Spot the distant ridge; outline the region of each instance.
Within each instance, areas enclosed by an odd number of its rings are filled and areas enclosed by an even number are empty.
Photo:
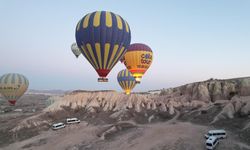
[[[37,94],[52,95],[65,95],[63,94],[67,93],[72,91],[57,90],[37,90],[31,89],[29,90],[28,90],[26,94]]]
[[[105,92],[117,92],[114,90],[92,90],[94,91],[90,90],[75,90],[70,92],[64,93],[66,94],[70,94],[83,93],[92,93]]]

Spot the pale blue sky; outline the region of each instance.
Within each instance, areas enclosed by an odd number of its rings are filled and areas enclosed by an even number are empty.
[[[160,0],[156,1],[134,0],[125,0],[121,1],[115,0],[70,0],[44,0],[40,1],[28,0],[0,0],[0,75],[10,72],[22,73],[29,78],[31,89],[87,89],[91,90],[98,89],[113,89],[121,91],[116,78],[117,74],[121,69],[125,68],[123,64],[119,63],[113,68],[108,77],[111,82],[105,83],[98,83],[96,72],[83,56],[78,59],[71,53],[70,46],[75,40],[75,27],[77,22],[87,13],[99,10],[104,10],[111,11],[120,15],[129,23],[132,34],[132,43],[137,42],[145,43],[151,47],[154,53],[154,60],[151,67],[143,78],[142,83],[135,88],[135,91],[142,91],[152,89],[158,89],[178,86],[186,83],[204,80],[211,78],[232,78],[237,77],[250,76],[250,0],[202,0],[174,1]]]

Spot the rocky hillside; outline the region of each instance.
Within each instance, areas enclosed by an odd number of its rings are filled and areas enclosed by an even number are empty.
[[[71,94],[65,95],[65,96],[61,98],[57,98],[52,105],[45,109],[46,112],[51,112],[60,110],[64,109],[65,106],[74,109],[81,107],[79,108],[85,108],[89,110],[87,111],[94,112],[95,112],[96,108],[100,108],[104,111],[118,111],[128,109],[132,109],[136,111],[136,112],[140,112],[145,109],[151,110],[168,111],[172,114],[173,113],[175,113],[170,109],[174,107],[173,106],[173,105],[178,106],[182,104],[180,103],[172,104],[172,102],[165,102],[158,100],[159,95],[141,94],[135,94],[127,95],[120,93],[112,91],[98,91],[96,92],[75,92]]]
[[[230,100],[233,96],[237,95],[242,96],[249,96],[250,94],[250,77],[245,77],[247,78],[238,78],[225,80],[211,79],[206,81],[193,83],[185,85],[175,88],[166,89],[162,90],[161,95],[164,95],[170,98],[174,98],[181,99],[183,98],[187,100],[199,100],[209,102],[214,102],[217,100]]]
[[[249,131],[249,132],[243,132],[247,137],[250,133],[250,121],[249,117],[250,113],[250,78],[237,78],[239,79],[221,80],[213,79],[201,82],[193,83],[181,86],[176,88],[164,89],[159,92],[138,93],[136,94],[127,95],[113,91],[82,91],[80,90],[69,93],[63,96],[55,96],[48,99],[49,106],[43,110],[43,113],[33,116],[22,121],[14,128],[11,131],[15,133],[21,131],[26,128],[38,127],[47,128],[54,122],[60,121],[64,121],[66,117],[70,117],[74,116],[93,124],[108,124],[122,121],[131,120],[136,123],[148,123],[168,120],[172,118],[178,119],[182,121],[188,121],[206,125],[219,123],[223,120],[230,120],[234,123],[233,119],[240,117],[243,121],[237,122],[232,129],[239,128],[239,123],[241,131]]]
[[[150,110],[157,110],[165,112],[167,111],[171,114],[175,113],[174,112],[174,108],[187,107],[202,107],[207,106],[219,100],[231,100],[235,96],[250,96],[250,78],[237,78],[239,79],[220,80],[212,79],[202,82],[193,83],[185,85],[175,88],[163,89],[160,93],[152,94],[135,94],[127,95],[113,91],[75,91],[60,98],[57,97],[53,104],[48,107],[45,111],[55,111],[63,109],[64,106],[69,107],[73,109],[81,107],[88,108],[89,111],[94,112],[94,108],[100,108],[105,111],[117,111],[127,109],[133,109],[138,112],[145,109]]]

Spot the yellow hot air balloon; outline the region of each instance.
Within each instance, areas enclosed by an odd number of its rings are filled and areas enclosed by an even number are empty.
[[[144,44],[138,43],[134,43],[136,44],[131,44],[128,48],[128,49],[124,56],[125,60],[125,62],[124,63],[127,68],[132,74],[136,81],[136,83],[140,83],[142,77],[150,66],[153,60],[153,53],[150,47]]]
[[[9,74],[5,74],[1,77],[0,78],[0,92],[3,96],[4,98],[8,100],[10,104],[15,105],[16,101],[25,93],[29,85],[29,83],[28,79],[24,76],[20,74],[14,73],[7,73]]]
[[[118,74],[117,78],[118,82],[122,88],[125,92],[126,94],[130,94],[131,90],[135,87],[136,83],[135,79],[134,78],[130,72],[126,69],[122,70],[118,73]]]

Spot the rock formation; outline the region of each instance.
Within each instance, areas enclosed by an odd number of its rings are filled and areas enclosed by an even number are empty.
[[[176,88],[170,89],[162,90],[161,95],[166,95],[164,96],[179,98],[179,99],[184,96],[186,100],[199,100],[207,102],[214,102],[217,100],[230,100],[233,96],[237,95],[242,96],[249,96],[250,94],[250,77],[246,77],[248,78],[239,78],[226,80],[222,80],[212,79],[202,82],[193,83],[181,86]]]
[[[242,116],[248,116],[250,113],[250,98],[246,96],[250,96],[250,78],[237,78],[239,79],[221,80],[212,79],[202,82],[193,83],[174,88],[164,89],[158,94],[154,92],[153,94],[149,93],[136,93],[129,95],[127,95],[113,91],[75,91],[60,97],[56,96],[49,99],[48,106],[43,112],[43,114],[54,114],[59,111],[62,111],[66,109],[77,110],[83,110],[88,113],[97,114],[101,111],[106,112],[111,112],[108,117],[112,119],[116,119],[118,121],[129,120],[129,117],[134,117],[139,115],[145,118],[146,122],[151,122],[159,117],[159,116],[167,118],[174,115],[177,109],[180,110],[187,107],[190,110],[196,110],[213,107],[213,105],[223,105],[221,112],[216,116],[212,122],[215,122],[221,119],[232,119],[236,114],[240,114]],[[28,119],[19,124],[20,125],[13,130],[18,130],[21,128],[27,127],[30,121],[34,125],[44,124],[47,121],[48,125],[51,120],[42,121],[44,119],[37,119],[31,118],[33,122]],[[35,120],[39,122],[34,122]]]

